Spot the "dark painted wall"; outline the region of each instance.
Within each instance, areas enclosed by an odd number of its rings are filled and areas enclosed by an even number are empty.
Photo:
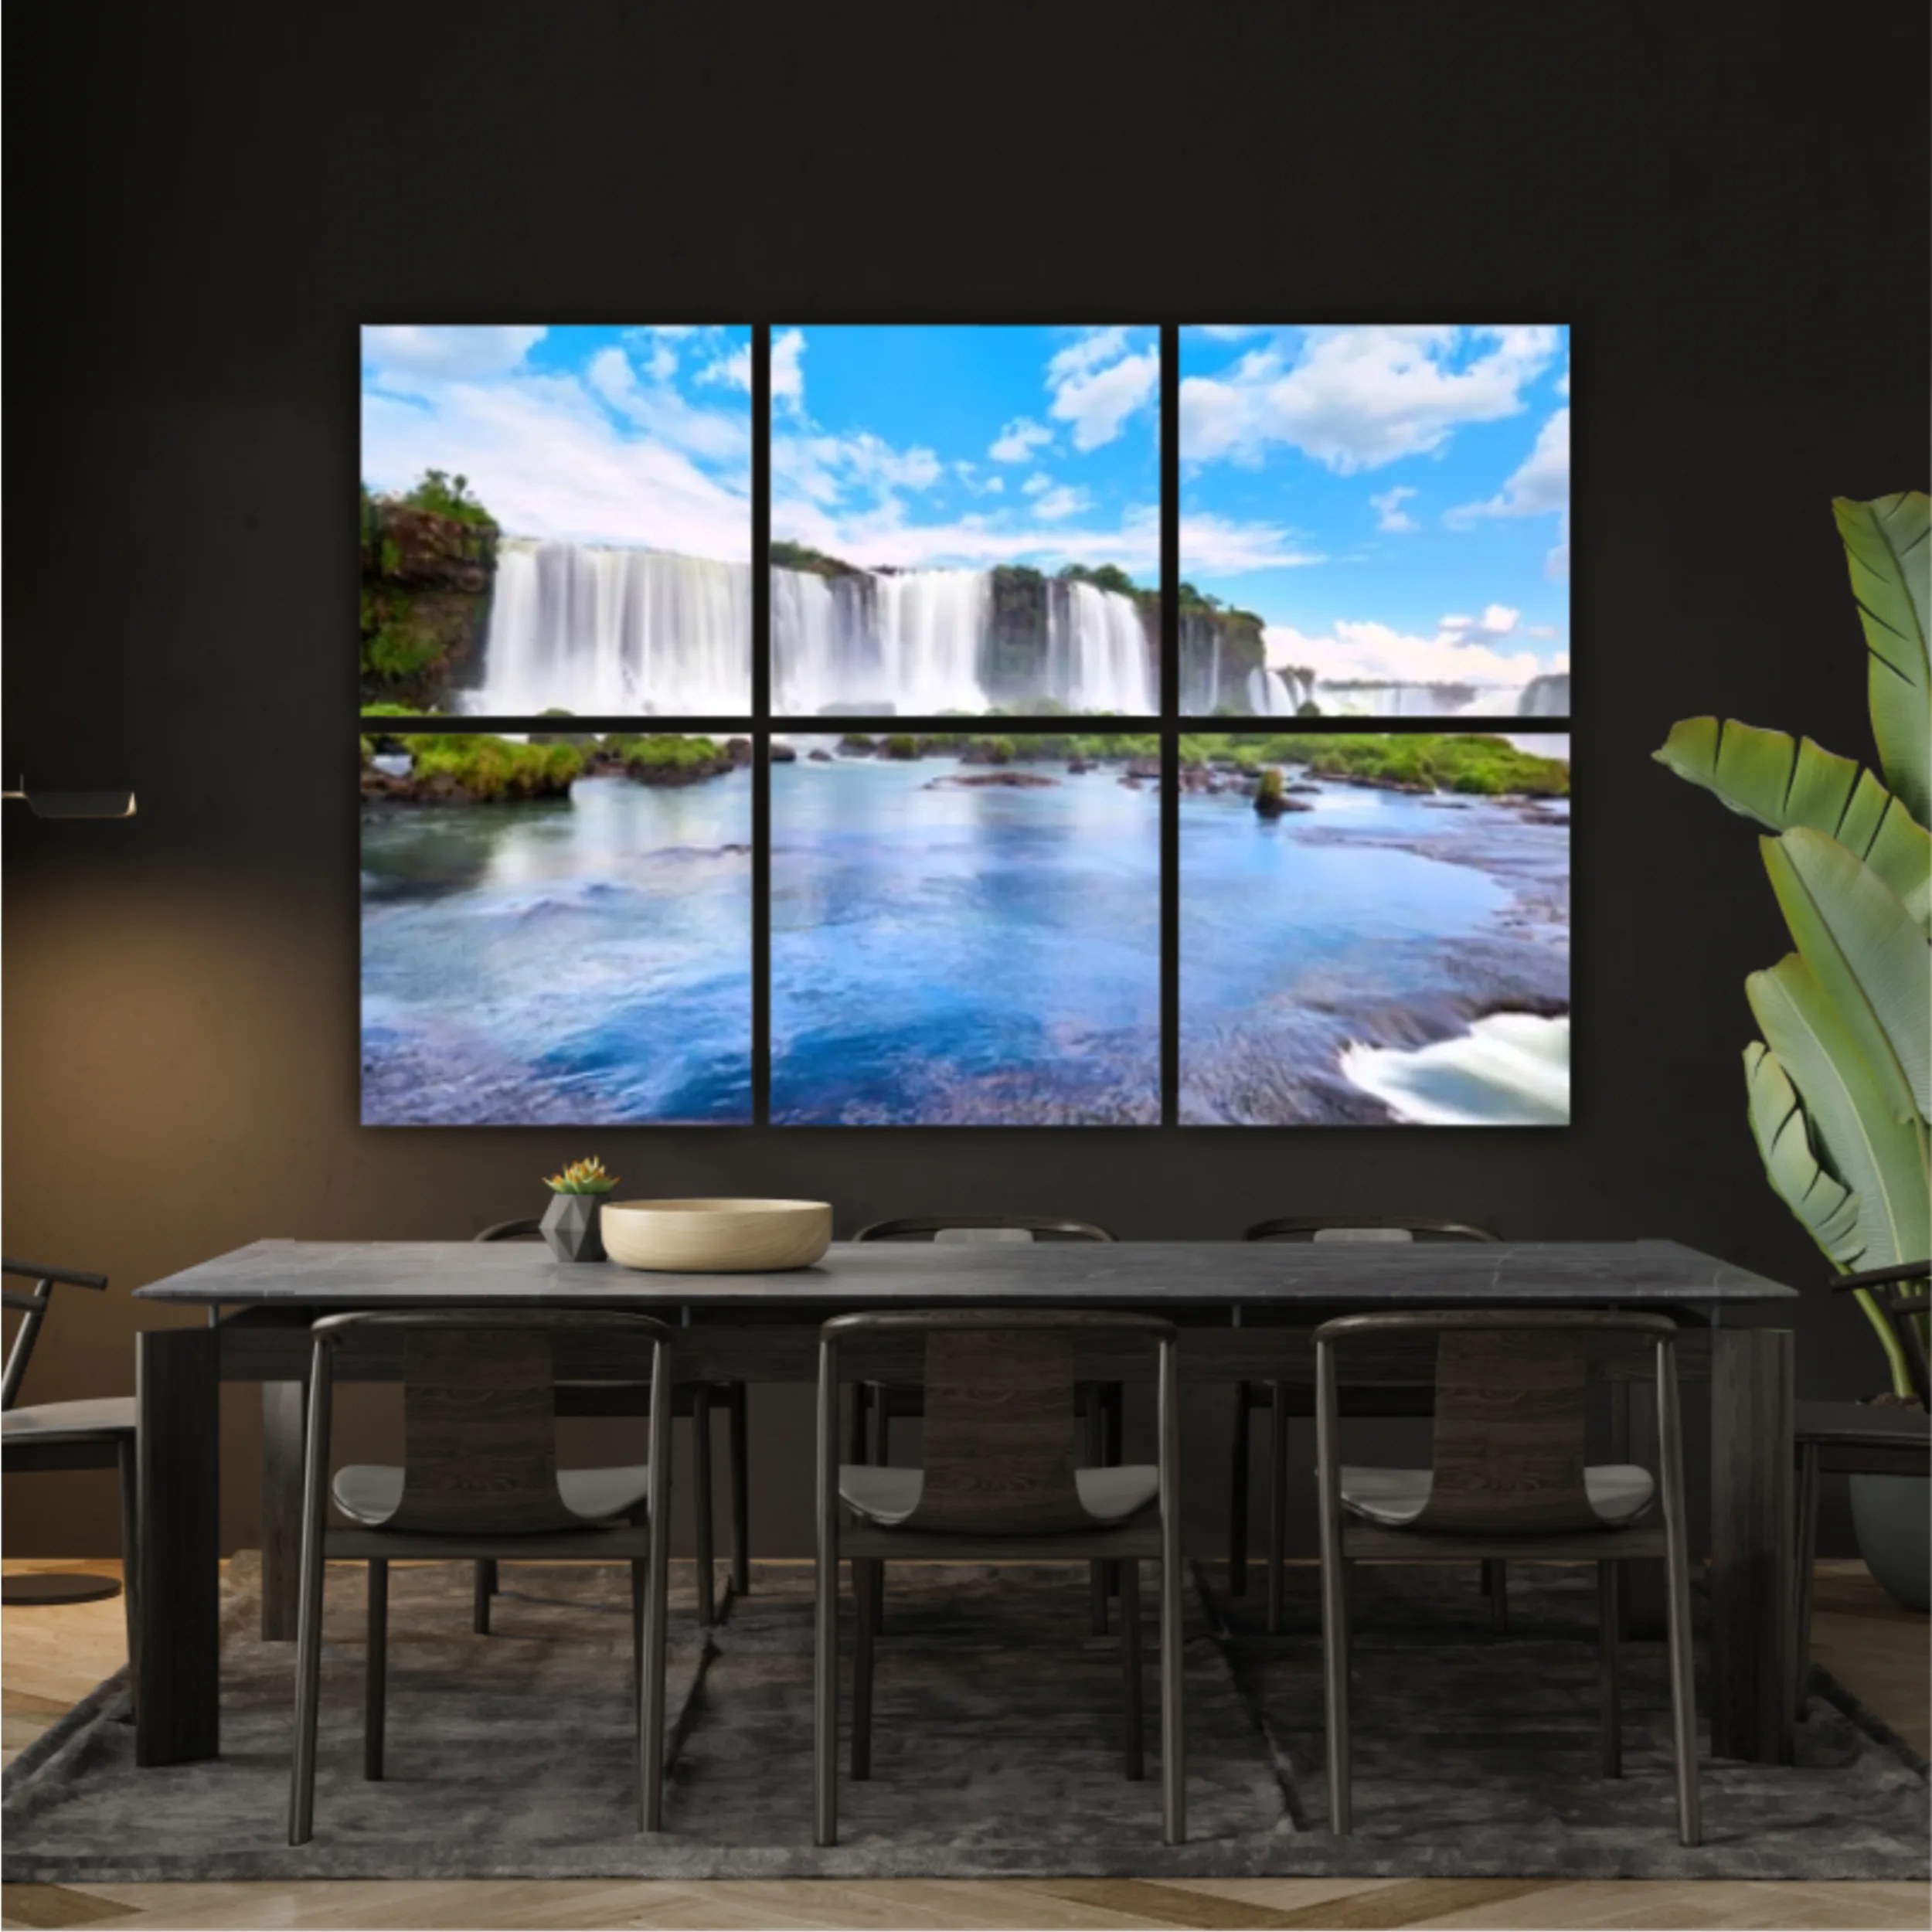
[[[513,1131],[367,1133],[355,1124],[355,325],[375,319],[1567,319],[1576,329],[1577,1125],[1566,1133],[604,1133],[598,1150],[644,1190],[825,1195],[846,1227],[892,1211],[1029,1208],[1095,1218],[1128,1236],[1226,1235],[1266,1212],[1408,1210],[1488,1221],[1513,1236],[1670,1235],[1796,1282],[1821,1264],[1764,1185],[1743,1118],[1743,975],[1784,946],[1748,828],[1647,760],[1674,717],[1716,709],[1865,752],[1862,659],[1828,502],[1926,482],[1925,17],[1902,5],[1787,37],[1730,9],[967,7],[380,6],[170,7],[103,23],[86,9],[32,9],[9,20],[5,767],[46,781],[135,784],[142,815],[130,825],[5,825],[5,1246],[112,1274],[107,1302],[74,1293],[48,1331],[29,1392],[48,1397],[130,1387],[134,1285],[258,1235],[454,1236],[537,1203],[535,1179],[581,1138]],[[71,1554],[113,1547],[111,1483],[79,1475],[8,1482],[9,1549]],[[802,1391],[760,1399],[754,1507],[766,1548],[799,1550],[808,1531]],[[1797,1312],[1805,1389],[1851,1394],[1880,1376],[1857,1315],[1813,1299]],[[253,1534],[252,1421],[230,1408],[228,1539]],[[1219,1419],[1201,1415],[1189,1442],[1199,1506],[1219,1507]]]

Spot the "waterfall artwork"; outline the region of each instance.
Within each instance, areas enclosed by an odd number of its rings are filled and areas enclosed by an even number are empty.
[[[1183,1125],[1556,1126],[1570,1121],[1570,768],[1562,734],[1323,733],[1305,730],[1184,737],[1180,817],[1179,1120]]]
[[[678,735],[565,736],[389,732],[366,719],[361,764],[362,1121],[371,1126],[730,1124],[751,1120],[751,793],[749,742]]]
[[[1566,327],[1535,325],[1192,326],[1179,331],[1181,704],[1194,716],[1566,720],[1569,716],[1570,346]]]
[[[362,332],[361,695],[364,711],[511,718],[563,713],[580,716],[731,716],[748,713],[751,699],[750,330],[741,325],[567,326],[366,327]]]
[[[1158,747],[1152,736],[1073,740],[949,733],[795,737],[777,747],[771,776],[771,1120],[781,1125],[1148,1126],[1160,1121],[1161,885]]]
[[[774,712],[785,718],[1158,713],[1160,701],[1158,337],[1153,328],[815,326],[774,329],[772,346],[772,679]]]

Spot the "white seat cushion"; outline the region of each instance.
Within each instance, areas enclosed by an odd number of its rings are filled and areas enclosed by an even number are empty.
[[[1386,1527],[1402,1528],[1413,1523],[1427,1506],[1434,1477],[1429,1469],[1359,1468],[1344,1465],[1339,1475],[1342,1505],[1358,1517]],[[1587,1468],[1584,1471],[1585,1491],[1591,1507],[1606,1525],[1619,1525],[1633,1520],[1648,1506],[1655,1490],[1650,1473],[1634,1465],[1607,1465]]]
[[[923,1489],[924,1472],[921,1469],[841,1464],[839,1474],[840,1498],[850,1509],[878,1528],[893,1528],[905,1522],[915,1510]],[[1083,1468],[1075,1471],[1076,1485],[1082,1508],[1100,1524],[1123,1522],[1155,1499],[1158,1492],[1158,1471],[1154,1466],[1131,1465],[1116,1468]]]
[[[134,1434],[136,1427],[134,1399],[131,1396],[80,1400],[16,1408],[0,1413],[0,1438],[13,1444],[50,1442]]]
[[[558,1488],[564,1506],[591,1525],[623,1518],[648,1495],[648,1465],[559,1471]],[[379,1527],[393,1514],[401,1499],[404,1477],[402,1468],[383,1465],[349,1465],[338,1471],[332,1487],[335,1501],[344,1515],[364,1526]]]

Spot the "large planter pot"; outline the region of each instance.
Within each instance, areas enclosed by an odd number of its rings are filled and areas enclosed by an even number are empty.
[[[606,1259],[600,1227],[601,1196],[590,1195],[568,1195],[554,1194],[541,1222],[542,1233],[553,1254],[561,1262],[599,1262]]]
[[[1932,1479],[1923,1476],[1855,1474],[1849,1478],[1852,1512],[1860,1553],[1875,1579],[1894,1599],[1908,1608],[1924,1612],[1932,1602]]]

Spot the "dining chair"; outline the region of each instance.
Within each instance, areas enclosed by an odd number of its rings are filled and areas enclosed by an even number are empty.
[[[731,1588],[740,1597],[750,1592],[747,1387],[743,1382],[678,1384],[672,1389],[673,1417],[693,1423],[692,1528],[699,1623],[709,1629],[717,1621],[714,1567],[711,1413],[714,1402],[723,1406],[727,1417],[727,1483],[729,1489]],[[557,1413],[564,1417],[607,1418],[648,1414],[648,1389],[634,1383],[571,1380],[557,1384]],[[495,1560],[476,1564],[473,1596],[473,1627],[478,1634],[489,1632],[492,1598],[500,1591],[500,1576]],[[541,1223],[531,1218],[494,1223],[472,1237],[478,1243],[541,1239]]]
[[[1917,1409],[1845,1401],[1801,1400],[1794,1404],[1793,1436],[1797,1462],[1798,1526],[1796,1574],[1794,1709],[1800,1719],[1806,1713],[1811,1666],[1810,1643],[1820,1478],[1827,1474],[1932,1476],[1932,1401],[1923,1324],[1932,1303],[1926,1288],[1932,1261],[1918,1261],[1833,1277],[1828,1285],[1835,1294],[1866,1290],[1888,1326],[1919,1405]]]
[[[1279,1381],[1243,1381],[1236,1386],[1231,1463],[1228,1587],[1231,1595],[1245,1595],[1247,1586],[1251,1411],[1267,1410],[1268,1506],[1267,1570],[1267,1627],[1270,1634],[1281,1632],[1284,1617],[1290,1421],[1314,1416],[1313,1389],[1301,1383]],[[1247,1227],[1242,1237],[1246,1241],[1398,1243],[1421,1241],[1498,1241],[1497,1234],[1474,1224],[1439,1219],[1292,1216],[1266,1219]],[[1433,1392],[1425,1370],[1410,1380],[1349,1381],[1341,1390],[1343,1414],[1388,1419],[1427,1417],[1432,1412]],[[1489,1598],[1493,1628],[1507,1628],[1506,1566],[1499,1561],[1481,1567],[1481,1587]]]
[[[1466,1561],[1473,1555],[1596,1563],[1600,1589],[1600,1766],[1605,1777],[1621,1776],[1621,1565],[1633,1558],[1665,1558],[1679,1835],[1686,1846],[1699,1842],[1700,1827],[1687,1539],[1675,1325],[1663,1316],[1610,1311],[1461,1310],[1375,1312],[1332,1319],[1315,1331],[1325,1674],[1331,1828],[1339,1835],[1352,1831],[1349,1565],[1362,1561]],[[1432,1466],[1422,1469],[1352,1467],[1342,1461],[1340,1352],[1419,1337],[1434,1339],[1435,1417]],[[1611,1352],[1650,1356],[1657,1392],[1658,1477],[1636,1465],[1590,1466],[1584,1458],[1590,1372]]]
[[[312,1838],[325,1564],[332,1559],[365,1562],[368,1570],[363,1770],[366,1780],[384,1777],[388,1567],[390,1560],[519,1558],[543,1561],[630,1562],[641,1830],[662,1828],[671,1413],[669,1328],[642,1315],[565,1308],[362,1312],[326,1316],[314,1323],[304,1485],[294,1755],[287,1834],[291,1846]],[[651,1343],[648,1462],[628,1466],[561,1470],[557,1467],[554,1343],[559,1336]],[[403,1465],[349,1464],[329,1479],[332,1393],[336,1351],[345,1343],[401,1342],[405,1440]],[[349,1526],[329,1524],[331,1499]]]
[[[57,1285],[104,1291],[108,1284],[104,1276],[8,1258],[0,1260],[0,1274],[33,1281],[32,1291],[2,1290],[5,1308],[22,1318],[0,1374],[0,1463],[9,1473],[115,1468],[119,1476],[123,1582],[131,1692],[138,1696],[137,1601],[138,1529],[136,1406],[134,1396],[109,1396],[18,1406],[18,1396]],[[111,1579],[77,1574],[9,1577],[4,1594],[7,1603],[69,1604],[110,1598],[115,1592]]]
[[[1036,1216],[940,1216],[900,1217],[876,1222],[862,1228],[854,1237],[856,1242],[926,1241],[940,1245],[1026,1244],[1046,1240],[1113,1243],[1117,1237],[1096,1224],[1077,1219]],[[893,1420],[918,1420],[923,1416],[923,1389],[915,1385],[856,1383],[851,1396],[852,1459],[856,1463],[890,1464],[890,1425]],[[1123,1451],[1124,1422],[1124,1390],[1116,1383],[1077,1385],[1073,1394],[1077,1411],[1086,1425],[1087,1460],[1092,1464],[1118,1464]],[[1094,1634],[1107,1634],[1109,1598],[1117,1593],[1117,1576],[1109,1568],[1096,1566],[1090,1579],[1090,1617]],[[868,1416],[876,1419],[868,1442]]]
[[[855,1611],[852,1777],[869,1778],[878,1606],[887,1561],[973,1559],[1001,1564],[1080,1557],[1117,1564],[1121,1578],[1124,1763],[1129,1779],[1144,1777],[1138,1566],[1158,1562],[1163,1840],[1176,1845],[1185,1839],[1178,1407],[1175,1327],[1155,1316],[1100,1312],[972,1309],[872,1311],[834,1318],[821,1328],[818,1414],[818,1512],[815,1698],[815,1838],[821,1847],[837,1842],[839,1563],[850,1560]],[[893,1343],[923,1345],[927,1419],[920,1468],[842,1462],[838,1449],[842,1349]],[[1156,1353],[1159,1450],[1155,1466],[1076,1467],[1073,1391],[1080,1353],[1111,1345],[1111,1354]]]

